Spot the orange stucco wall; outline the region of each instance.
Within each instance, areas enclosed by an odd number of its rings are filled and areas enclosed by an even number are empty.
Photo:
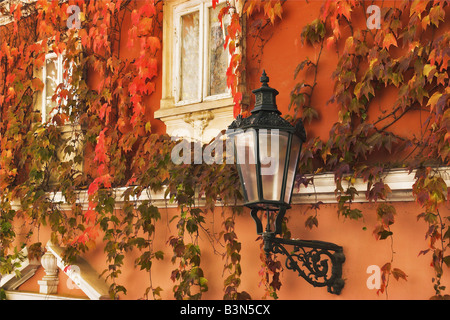
[[[294,73],[298,64],[308,58],[315,62],[320,50],[320,45],[314,47],[308,44],[302,44],[300,35],[305,26],[320,16],[320,11],[323,1],[307,1],[295,0],[286,2],[283,6],[283,20],[277,19],[273,27],[267,27],[260,37],[269,39],[261,52],[254,44],[255,40],[249,35],[247,39],[247,56],[252,57],[258,52],[257,59],[247,59],[246,74],[248,81],[247,86],[250,91],[260,86],[259,78],[264,68],[270,79],[269,85],[278,90],[277,103],[279,109],[283,114],[292,113],[288,108],[290,101],[290,93],[297,82],[313,83],[313,71],[307,72],[305,67],[294,80]],[[347,37],[351,35],[349,27],[341,24],[341,40],[338,47],[327,48],[326,43],[320,57],[317,78],[317,85],[313,94],[312,106],[319,111],[320,121],[315,121],[310,125],[306,124],[308,137],[320,136],[324,140],[328,139],[330,127],[338,120],[338,107],[336,103],[329,103],[335,84],[332,74],[336,68]],[[378,107],[370,108],[368,121],[375,119],[384,111],[389,110],[397,98],[398,94],[398,88],[384,88],[382,93],[377,91],[376,99],[370,104]],[[418,113],[402,118],[392,129],[394,133],[409,136],[414,132],[420,132],[420,123]],[[365,16],[362,8],[357,8],[352,18],[352,25],[356,28],[365,28]],[[400,7],[401,3],[394,1],[372,1],[376,4],[381,8]],[[404,48],[391,47],[392,54],[397,57],[405,52]],[[450,27],[448,20],[437,32],[443,32]],[[248,21],[247,26],[251,30],[252,21]],[[365,71],[363,67],[358,75],[362,75]]]
[[[367,274],[367,267],[374,265],[381,267],[393,258],[392,265],[404,271],[408,276],[408,280],[395,281],[392,276],[387,290],[389,299],[427,299],[434,294],[432,279],[434,273],[430,263],[431,256],[418,255],[421,250],[427,249],[428,243],[424,238],[428,225],[415,217],[422,211],[416,203],[397,202],[395,206],[397,211],[396,222],[392,227],[393,243],[389,239],[376,241],[372,233],[376,220],[376,203],[353,204],[363,211],[364,218],[358,221],[338,217],[335,204],[323,205],[318,213],[319,227],[311,230],[304,227],[308,205],[297,205],[288,211],[289,227],[294,238],[329,241],[342,246],[347,257],[342,269],[346,284],[340,296],[328,294],[325,288],[314,288],[290,270],[285,270],[281,277],[282,287],[278,294],[281,299],[386,299],[386,294],[377,295],[376,289],[368,289],[366,282],[371,274]],[[322,1],[310,1],[307,6],[304,1],[288,1],[284,4],[283,20],[278,20],[270,39],[260,57],[260,65],[256,59],[247,61],[247,88],[252,89],[259,87],[260,74],[264,68],[270,78],[270,85],[280,92],[277,101],[279,109],[285,114],[290,100],[289,94],[297,81],[293,78],[296,65],[307,57],[314,58],[319,49],[301,45],[300,34],[303,26],[317,17]],[[239,289],[249,292],[253,299],[260,299],[264,294],[264,289],[258,286],[261,280],[259,273],[261,266],[259,241],[255,241],[257,237],[254,223],[246,209],[243,215],[238,217],[236,224],[238,240],[242,243],[242,282]],[[315,106],[320,112],[320,119],[306,128],[309,137],[318,136],[327,139],[331,125],[337,121],[337,105],[327,103],[332,94],[334,83],[331,75],[337,64],[338,58],[335,52],[324,51],[319,68],[317,86],[313,101]],[[174,267],[170,261],[172,253],[167,243],[169,237],[176,229],[175,222],[169,223],[168,219],[176,213],[177,209],[161,209],[162,220],[156,232],[154,250],[165,250],[165,260],[154,262],[151,275],[153,287],[161,286],[164,290],[161,294],[163,299],[173,299],[171,273]],[[223,295],[223,282],[227,275],[223,272],[224,260],[215,252],[224,253],[223,241],[216,243],[214,249],[205,232],[199,231],[199,242],[202,252],[202,267],[208,280],[209,291],[203,295],[203,299],[221,299]],[[134,268],[135,252],[127,254],[122,275],[117,282],[127,288],[128,294],[121,299],[140,299],[149,285],[149,275]],[[100,274],[107,265],[100,235],[96,247],[86,254],[86,258]],[[148,101],[148,116],[157,132],[164,132],[164,124],[152,118],[152,113],[159,108],[161,78],[157,77],[157,92]],[[217,208],[214,213],[208,213],[205,227],[217,234],[222,230],[222,208]],[[398,122],[396,128],[404,132],[412,132],[418,123],[406,118]],[[391,90],[380,98],[380,105],[392,103],[396,96],[396,90]],[[37,285],[24,284],[20,290],[37,291]],[[40,232],[40,241],[45,244],[49,235],[43,228]],[[63,278],[60,285],[62,293],[71,294],[71,290],[64,288]],[[252,39],[247,38],[248,57],[252,49]],[[450,283],[448,272],[441,283]],[[41,270],[30,282],[43,275]],[[384,6],[390,5],[384,1]]]
[[[370,275],[366,271],[368,266],[375,265],[381,267],[391,260],[391,240],[376,241],[372,233],[376,220],[375,204],[354,205],[360,207],[365,217],[360,221],[347,220],[337,216],[336,205],[324,205],[319,212],[319,228],[309,230],[304,228],[304,222],[307,216],[303,214],[309,206],[296,206],[289,211],[289,226],[293,237],[329,241],[343,246],[346,257],[342,276],[346,279],[346,285],[340,296],[331,295],[323,288],[314,288],[288,269],[284,272],[281,280],[283,285],[279,295],[280,299],[385,299],[386,295],[377,295],[376,290],[367,288],[366,281]],[[290,93],[296,83],[304,76],[306,81],[312,81],[312,74],[301,73],[294,81],[294,72],[297,65],[307,57],[315,59],[320,49],[301,44],[300,34],[305,25],[318,17],[323,1],[287,1],[283,6],[283,20],[276,20],[275,27],[270,27],[262,36],[270,39],[255,59],[251,58],[257,50],[252,37],[247,36],[247,54],[246,67],[247,89],[251,90],[260,87],[259,77],[264,68],[270,78],[269,85],[277,89],[280,93],[277,99],[278,108],[285,114],[289,112]],[[427,248],[427,241],[423,239],[428,226],[415,218],[421,211],[416,203],[396,203],[397,219],[392,229],[394,236],[393,248],[394,253],[392,265],[404,271],[408,276],[408,281],[396,281],[391,279],[388,290],[389,298],[398,299],[428,299],[434,292],[431,281],[434,274],[430,262],[431,256],[418,256],[419,252]],[[334,49],[330,51],[324,48],[320,61],[313,103],[320,113],[320,120],[306,126],[308,137],[319,136],[326,141],[333,123],[337,121],[337,104],[327,103],[333,94],[334,81],[331,77],[339,59]],[[261,279],[258,273],[261,267],[259,242],[254,241],[257,237],[253,221],[247,212],[237,220],[237,235],[242,244],[242,283],[240,289],[247,291],[255,298],[262,297],[264,290],[258,286]],[[209,282],[209,291],[204,294],[204,298],[220,299],[223,295],[222,258],[213,251],[206,235],[200,233],[202,244],[202,267]],[[166,263],[155,263],[152,275],[153,285],[167,288],[161,295],[168,299],[172,298],[170,274],[173,267],[169,261],[171,254],[170,250],[166,255]],[[127,298],[138,298],[148,284],[141,282],[139,272],[133,269],[130,261],[130,271],[124,274],[124,281],[134,288]],[[419,117],[411,118],[406,117],[396,124],[395,129],[400,134],[409,134],[420,129]],[[389,106],[397,98],[397,89],[388,89],[374,103]],[[215,213],[208,222],[208,228],[215,228],[219,233],[221,225],[221,210],[217,209]],[[163,227],[156,238],[164,248],[169,234],[169,227]],[[375,1],[380,7],[399,6],[397,1]],[[365,26],[365,19],[362,15],[355,18],[354,23],[359,26]],[[341,27],[343,39],[350,34],[348,28]],[[368,116],[376,118],[381,111],[378,109]],[[216,250],[224,251],[220,244],[216,244]],[[252,20],[248,20],[246,28],[251,28]],[[255,101],[250,93],[251,104]],[[175,209],[168,209],[169,214]]]
[[[57,294],[62,296],[79,299],[88,299],[87,295],[79,288],[76,285],[64,272],[58,271],[58,278],[59,282],[57,288]],[[39,267],[34,275],[27,281],[18,288],[19,291],[28,292],[39,293],[39,286],[38,282],[45,276],[45,272],[43,268]]]
[[[429,248],[424,236],[429,226],[416,218],[420,211],[415,203],[399,202],[395,204],[397,212],[395,224],[390,228],[393,233],[393,240],[375,240],[372,232],[376,224],[376,204],[354,204],[354,207],[363,210],[364,218],[358,221],[346,219],[337,215],[336,205],[331,204],[323,205],[318,213],[319,227],[311,230],[305,228],[304,223],[307,217],[308,205],[297,205],[288,211],[289,227],[293,238],[309,240],[319,240],[331,242],[342,246],[346,257],[343,267],[343,275],[345,285],[340,295],[334,295],[327,292],[326,288],[314,288],[293,271],[285,269],[281,277],[282,286],[278,293],[279,298],[284,300],[301,299],[369,300],[376,299],[429,299],[434,293],[432,279],[435,275],[431,266],[431,254],[418,256],[420,251]],[[120,299],[141,299],[150,283],[150,277],[154,288],[159,286],[164,289],[161,293],[162,299],[173,299],[172,288],[174,284],[170,279],[171,272],[178,267],[170,262],[173,252],[166,242],[176,228],[177,219],[171,223],[167,221],[176,213],[176,209],[161,209],[161,211],[162,220],[159,222],[154,240],[154,250],[161,250],[165,252],[164,260],[153,262],[151,275],[134,267],[134,260],[137,256],[137,252],[128,253],[120,277],[117,282],[127,288],[127,295],[120,294]],[[253,299],[261,299],[264,295],[264,288],[260,286],[261,279],[260,241],[256,241],[257,236],[254,222],[247,211],[236,219],[236,232],[238,239],[242,244],[241,255],[242,272],[240,290],[247,291]],[[224,261],[221,255],[225,252],[223,239],[213,245],[209,240],[209,235],[203,229],[199,233],[199,244],[202,254],[201,266],[208,281],[209,291],[203,294],[203,299],[223,299],[223,282],[227,276],[227,272],[223,272]],[[366,270],[371,266],[381,267],[392,259],[392,268],[399,268],[407,274],[407,281],[401,280],[397,281],[391,276],[386,292],[378,294],[376,289],[372,289],[367,286],[367,281],[374,273]],[[84,256],[99,274],[107,267],[101,235],[96,242],[96,246]],[[217,237],[222,228],[222,208],[217,208],[214,213],[207,213],[204,228]],[[60,270],[59,294],[76,297],[85,297],[81,291],[67,285],[68,278]],[[41,279],[44,273],[41,267],[34,277],[19,288],[24,291],[38,292],[37,280]],[[40,232],[40,240],[45,242],[49,235],[43,228]],[[450,277],[446,272],[441,284],[450,283]],[[284,265],[285,259],[279,254],[278,259]]]
[[[337,215],[335,205],[324,205],[318,213],[319,228],[311,230],[305,229],[304,224],[306,217],[305,212],[309,206],[296,206],[288,211],[289,225],[293,238],[328,241],[343,246],[346,259],[343,268],[343,277],[347,283],[339,296],[327,293],[326,288],[314,288],[291,270],[284,270],[281,279],[282,285],[279,295],[279,299],[387,299],[427,299],[434,294],[431,280],[434,275],[430,262],[431,256],[418,256],[420,251],[427,248],[429,244],[423,238],[428,226],[424,222],[417,222],[416,216],[420,211],[415,203],[398,203],[396,221],[392,228],[394,234],[392,247],[394,252],[392,266],[403,270],[408,276],[408,281],[391,279],[386,294],[377,295],[376,289],[368,289],[366,282],[372,274],[367,273],[367,267],[374,265],[381,267],[386,263],[391,261],[392,253],[390,240],[375,240],[371,232],[376,224],[376,204],[354,205],[365,213],[362,221],[347,220]],[[236,220],[236,232],[239,240],[242,244],[242,282],[239,289],[249,292],[253,299],[262,299],[265,289],[259,286],[261,279],[260,241],[255,241],[257,237],[254,223],[247,210]],[[200,231],[199,236],[202,253],[201,266],[208,281],[209,291],[204,294],[203,299],[223,299],[223,282],[228,273],[222,271],[225,262],[214,250],[224,253],[223,240],[213,248],[205,232]],[[172,287],[173,283],[170,279],[171,270],[175,269],[170,260],[172,253],[170,248],[166,244],[170,231],[176,228],[175,221],[167,227],[166,214],[162,208],[162,220],[155,238],[155,250],[165,248],[165,260],[154,264],[152,274],[153,287],[161,286],[164,290],[161,295],[165,299],[173,299]],[[133,268],[133,259],[129,258],[122,280],[129,288],[129,294],[121,298],[130,299],[140,298],[149,284],[148,275]],[[221,231],[222,211],[219,207],[213,215],[209,213],[205,227],[210,230]],[[89,255],[95,265],[103,263],[97,254],[99,249]],[[441,283],[449,283],[450,279],[448,273]],[[284,258],[279,256],[280,261],[284,264]],[[172,210],[168,210],[169,217]]]

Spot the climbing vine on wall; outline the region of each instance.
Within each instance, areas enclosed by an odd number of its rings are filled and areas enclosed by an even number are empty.
[[[205,216],[219,197],[231,209],[224,213],[223,231],[217,240],[225,242],[224,262],[224,299],[249,299],[248,293],[239,291],[241,271],[240,262],[240,244],[234,231],[234,218],[242,209],[235,205],[241,198],[238,178],[230,165],[174,165],[170,157],[174,144],[170,137],[153,133],[149,115],[148,99],[156,89],[155,81],[159,75],[163,0],[130,1],[43,1],[27,6],[15,1],[10,7],[2,7],[2,14],[14,18],[11,23],[0,28],[2,44],[0,73],[1,137],[1,237],[0,258],[2,272],[11,272],[17,265],[21,247],[27,245],[29,253],[39,256],[43,249],[41,242],[30,243],[31,239],[39,238],[40,225],[48,225],[52,231],[52,241],[65,247],[65,262],[71,264],[79,254],[91,249],[100,236],[103,241],[107,267],[101,274],[112,283],[110,293],[112,298],[128,293],[120,278],[126,254],[134,250],[140,253],[134,266],[149,273],[149,287],[142,293],[145,298],[159,299],[163,289],[152,280],[151,272],[154,261],[171,258],[174,268],[171,273],[173,296],[178,299],[200,299],[209,286],[201,265],[201,249],[198,242],[199,232],[211,233],[204,226]],[[44,124],[39,111],[34,109],[36,94],[43,90],[44,83],[34,72],[45,64],[45,55],[50,52],[63,56],[65,68],[72,71],[63,73],[66,85],[59,85],[53,97],[58,112]],[[135,199],[142,194],[164,190],[168,202],[177,202],[179,213],[169,221],[176,224],[176,232],[166,241],[173,252],[172,258],[165,257],[164,251],[153,246],[161,213],[151,200],[137,203]],[[81,29],[68,29],[67,23],[73,4],[80,9]],[[79,197],[82,189],[88,193],[88,207],[83,208]],[[198,199],[203,196],[207,198],[206,208],[199,208]],[[60,192],[65,204],[54,202],[55,192]],[[119,196],[124,200],[120,205],[116,203]],[[117,187],[125,188],[120,196]]]
[[[437,276],[433,278],[436,295],[432,298],[449,298],[444,292],[446,288],[440,281],[445,265],[450,266],[449,243],[450,238],[449,215],[441,213],[447,197],[447,186],[436,170],[440,166],[448,165],[449,136],[447,122],[449,102],[448,52],[449,32],[440,28],[448,16],[448,3],[444,1],[405,1],[393,7],[381,7],[379,28],[369,28],[367,22],[373,12],[366,10],[370,3],[363,1],[324,1],[320,16],[305,27],[301,35],[304,44],[316,47],[319,52],[316,60],[302,60],[295,71],[295,76],[301,80],[294,88],[291,94],[291,110],[303,118],[307,124],[320,118],[320,111],[312,101],[321,54],[337,54],[339,58],[336,69],[331,76],[335,81],[334,91],[329,102],[338,105],[338,121],[331,127],[329,140],[312,137],[304,146],[301,160],[302,172],[317,173],[323,171],[334,172],[339,214],[351,219],[360,220],[365,214],[350,205],[357,192],[353,185],[356,178],[362,178],[367,184],[366,199],[378,203],[377,216],[379,223],[372,232],[377,240],[393,239],[394,235],[391,227],[395,222],[395,208],[385,201],[391,190],[382,177],[393,168],[407,168],[412,171],[416,170],[416,182],[413,189],[417,202],[425,211],[417,217],[430,225],[425,237],[429,240],[428,248],[419,253],[432,255],[431,264]],[[395,129],[395,123],[413,114],[420,119],[420,131],[412,135],[398,134]],[[390,277],[407,280],[407,276],[399,267],[393,267],[393,257],[382,268],[382,286],[378,292],[385,293]],[[387,89],[396,89],[399,98],[391,105],[380,107],[380,98]],[[301,78],[300,73],[306,69],[312,70],[313,79]],[[313,178],[299,177],[299,183],[313,183]],[[314,220],[310,227],[318,226],[318,221]],[[373,109],[384,109],[377,114]],[[383,154],[384,160],[379,159],[378,154]]]
[[[169,159],[174,142],[167,136],[154,133],[150,120],[148,100],[156,90],[156,81],[160,73],[163,0],[130,1],[71,0],[66,2],[39,0],[33,5],[23,5],[20,1],[2,9],[2,15],[14,17],[11,24],[0,27],[0,147],[1,151],[0,164],[0,272],[13,272],[22,246],[27,245],[31,255],[39,255],[43,249],[39,241],[30,243],[39,233],[39,227],[46,224],[52,231],[52,241],[66,247],[65,258],[68,263],[93,247],[98,236],[103,238],[107,267],[102,273],[112,284],[110,290],[112,298],[128,290],[121,282],[120,276],[126,254],[134,250],[139,253],[134,266],[149,273],[149,286],[142,294],[145,298],[160,299],[162,288],[152,281],[152,265],[156,260],[170,259],[172,263],[173,296],[178,299],[200,299],[208,289],[208,280],[203,272],[202,251],[198,239],[201,231],[212,236],[204,224],[206,214],[214,209],[217,198],[229,206],[223,213],[223,228],[218,241],[224,242],[224,299],[249,299],[251,295],[239,289],[241,280],[241,245],[235,230],[235,218],[243,209],[235,204],[240,200],[239,181],[232,165],[176,165]],[[417,217],[430,225],[425,235],[429,245],[420,254],[429,255],[436,274],[433,283],[437,298],[449,298],[441,279],[446,266],[450,265],[449,244],[450,237],[449,216],[442,207],[448,197],[447,186],[434,168],[448,164],[450,147],[448,62],[450,34],[438,28],[447,20],[449,7],[446,1],[406,1],[394,8],[382,8],[380,29],[368,29],[365,23],[367,2],[353,0],[325,1],[318,17],[298,32],[304,45],[317,47],[317,58],[300,61],[292,76],[299,82],[292,88],[289,120],[295,122],[301,116],[306,126],[320,120],[320,109],[313,104],[322,55],[339,55],[338,65],[332,75],[336,85],[330,101],[338,106],[338,121],[332,126],[328,140],[312,136],[303,147],[298,183],[313,184],[314,174],[324,171],[335,173],[338,213],[350,219],[360,220],[365,214],[351,205],[357,190],[352,185],[357,177],[367,182],[367,199],[378,203],[377,212],[378,226],[372,231],[376,240],[394,240],[395,208],[385,201],[391,190],[382,178],[391,168],[402,167],[417,170],[413,193],[424,212]],[[228,2],[218,16],[230,15],[226,44],[231,56],[226,82],[234,97],[234,115],[248,115],[245,82],[244,20],[261,53],[267,40],[260,37],[261,29],[275,31],[282,18],[284,1],[249,0]],[[53,98],[58,110],[48,122],[42,124],[40,112],[34,109],[36,94],[42,91],[44,84],[34,71],[45,64],[45,53],[53,52],[64,57],[66,84],[58,87]],[[168,201],[177,203],[180,212],[169,221],[177,226],[167,242],[173,253],[169,258],[154,244],[161,213],[151,200],[137,203],[133,199],[150,191],[165,190]],[[274,257],[268,260],[261,258],[261,283],[266,289],[266,295],[275,298],[280,287],[281,263]],[[394,124],[411,114],[421,114],[420,134],[407,136],[396,133]],[[407,280],[407,276],[395,262],[392,255],[383,267],[383,283],[379,293],[387,292],[390,277]],[[375,116],[371,111],[378,108],[378,97],[388,88],[398,90],[398,100]],[[81,8],[82,29],[67,29],[70,4]],[[313,214],[307,219],[307,227],[318,227],[317,211],[322,203],[311,205]],[[80,206],[79,190],[85,190],[89,198],[87,209]],[[55,202],[52,196],[57,190],[64,198],[66,205]],[[393,161],[369,161],[379,152]],[[122,205],[117,205],[117,187],[124,187]],[[207,200],[204,208],[197,205],[200,196]],[[290,237],[284,224],[284,236]]]

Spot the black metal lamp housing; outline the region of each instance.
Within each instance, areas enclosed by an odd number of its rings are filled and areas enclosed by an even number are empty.
[[[278,91],[268,86],[269,79],[264,70],[260,79],[262,86],[258,89],[252,91],[255,95],[255,106],[249,117],[238,116],[228,128],[228,138],[233,139],[235,160],[242,186],[245,206],[251,208],[251,215],[256,224],[257,234],[262,235],[264,242],[264,249],[267,255],[271,253],[281,253],[287,256],[286,267],[296,271],[309,282],[315,286],[327,286],[329,292],[339,294],[344,284],[341,278],[342,270],[342,264],[345,259],[341,247],[334,244],[320,241],[294,240],[275,237],[282,233],[282,222],[286,211],[290,206],[302,144],[306,141],[306,133],[301,119],[294,126],[280,116],[281,112],[277,109],[276,98]],[[267,221],[265,231],[261,220],[258,215],[259,211],[266,214]],[[295,250],[288,252],[283,245],[293,245]],[[329,266],[330,262],[332,267],[329,273]]]
[[[238,171],[242,182],[245,205],[251,208],[257,208],[271,210],[277,210],[290,207],[295,175],[302,144],[306,139],[305,130],[300,120],[296,128],[280,116],[281,112],[276,107],[276,97],[278,91],[268,86],[269,79],[264,72],[261,78],[262,87],[253,91],[255,98],[255,107],[248,118],[238,117],[229,127],[230,137],[234,138],[235,155]]]

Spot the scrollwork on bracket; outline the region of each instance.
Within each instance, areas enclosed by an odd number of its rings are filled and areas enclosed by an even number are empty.
[[[266,252],[271,252],[275,254],[282,254],[286,256],[286,268],[295,271],[308,282],[315,287],[322,287],[326,286],[330,293],[339,295],[345,283],[342,277],[342,265],[345,260],[342,247],[336,245],[332,243],[318,241],[300,240],[276,238],[273,234],[263,234]],[[293,251],[288,251],[284,245],[293,246]]]

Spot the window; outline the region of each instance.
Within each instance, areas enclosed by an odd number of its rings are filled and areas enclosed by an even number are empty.
[[[62,55],[57,56],[55,53],[50,53],[46,55],[44,65],[41,70],[41,80],[43,81],[44,85],[43,89],[40,95],[40,109],[42,118],[42,122],[45,123],[49,121],[56,111],[56,101],[53,101],[53,97],[59,84],[63,82],[63,66],[62,62],[63,58]]]
[[[68,72],[68,77],[70,77],[71,70],[65,70],[64,65],[64,57],[62,54],[58,55],[55,53],[47,53],[45,56],[45,60],[42,67],[35,70],[35,77],[41,79],[44,85],[43,90],[37,93],[37,98],[35,102],[35,110],[41,112],[42,122],[45,123],[51,120],[51,119],[58,111],[58,105],[65,104],[65,100],[60,101],[59,98],[53,99],[58,88],[62,83],[64,88],[69,89],[69,85],[64,78],[64,72]]]
[[[52,121],[53,116],[61,112],[60,108],[68,105],[68,100],[55,95],[57,91],[62,90],[69,91],[74,88],[70,85],[69,80],[72,75],[72,67],[74,62],[69,63],[69,68],[65,67],[64,53],[58,55],[54,52],[46,53],[43,63],[36,68],[34,76],[42,81],[43,87],[41,91],[36,92],[36,96],[34,106],[35,111],[40,112],[43,124],[46,125]],[[77,123],[68,121],[64,125],[60,126],[62,142],[57,151],[59,159],[64,162],[73,162],[72,169],[82,173],[83,170],[83,161],[80,157],[82,152],[82,145],[84,137],[80,127]],[[55,177],[51,176],[50,183],[54,183]]]
[[[220,10],[225,4],[219,4],[214,10],[209,1],[193,6],[189,2],[184,5],[181,5],[175,9],[175,49],[174,62],[175,68],[174,77],[174,93],[176,104],[180,105],[221,98],[229,96],[225,75],[229,60],[228,50],[224,47],[226,32],[226,21],[222,26],[217,16]]]
[[[229,58],[228,48],[224,48],[228,15],[224,16],[223,26],[219,21],[218,14],[225,5],[226,0],[220,0],[216,8],[212,8],[212,0],[167,0],[164,7],[163,32],[162,97],[159,110],[155,111],[155,118],[162,120],[165,124],[167,133],[173,136],[190,136],[197,140],[208,141],[233,121],[233,99],[227,86],[226,73],[229,63]]]

